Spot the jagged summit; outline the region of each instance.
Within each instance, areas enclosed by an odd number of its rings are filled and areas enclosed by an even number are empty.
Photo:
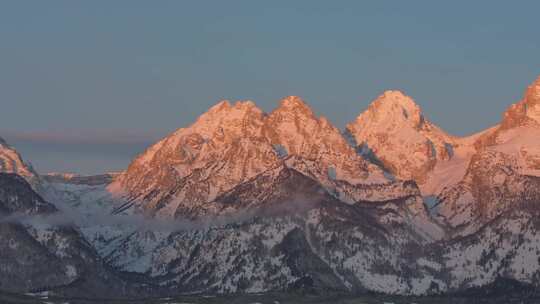
[[[367,124],[373,127],[391,129],[404,127],[419,130],[425,128],[434,127],[433,123],[424,127],[425,119],[421,108],[412,98],[401,91],[397,90],[387,90],[370,103],[367,109],[356,118],[356,124],[353,123],[348,125],[352,130],[356,127],[368,128]]]
[[[301,97],[297,96],[287,96],[280,101],[279,106],[274,112],[277,111],[295,111],[293,112],[299,111],[306,114],[310,115],[314,115],[312,110],[310,107]]]
[[[209,110],[201,115],[197,121],[196,124],[208,118],[214,118],[226,115],[243,113],[247,112],[264,113],[256,104],[256,103],[250,100],[241,100],[234,102],[227,100],[223,100],[208,109]],[[280,100],[277,107],[272,112],[284,113],[303,114],[315,117],[314,113],[310,106],[299,96],[286,96]]]
[[[256,125],[258,120],[262,120],[264,112],[260,109],[251,101],[239,101],[233,104],[228,101],[223,101],[209,109],[206,113],[202,114],[189,128],[179,130],[185,130],[184,132],[198,133],[207,138],[215,136],[217,132],[223,134],[229,133],[234,134],[242,131],[242,129],[253,127],[254,123]]]
[[[217,118],[234,113],[240,114],[251,111],[258,113],[262,113],[263,111],[257,107],[253,101],[247,100],[240,100],[233,103],[227,100],[223,100],[213,106],[206,112],[201,115],[195,124],[205,120],[205,118],[210,118],[208,117]]]
[[[540,101],[540,76],[538,76],[536,80],[529,86],[526,92],[527,99],[533,100],[537,103],[539,103]]]
[[[503,115],[503,119],[500,128],[507,129],[519,126],[540,124],[540,76],[526,89],[522,100],[515,104],[511,105]]]
[[[32,186],[36,186],[39,179],[37,174],[34,170],[31,165],[24,162],[20,154],[4,140],[0,136],[0,173],[14,173],[19,175],[25,178]]]
[[[357,153],[348,143],[339,130],[324,117],[317,117],[305,102],[294,96],[283,99],[279,108],[270,113],[266,120],[266,136],[273,145],[282,147],[290,155],[295,155],[320,162],[322,166],[336,172],[337,178],[347,180],[354,184],[358,183],[367,182],[367,178],[371,176],[375,180],[381,181],[385,179],[380,168],[371,165],[361,157]]]
[[[452,155],[452,146],[454,139],[439,128],[425,119],[419,106],[410,97],[399,91],[386,91],[374,100],[366,110],[357,117],[355,121],[347,125],[347,131],[354,139],[362,154],[383,165],[389,172],[402,179],[413,179],[420,183],[424,182],[427,174],[436,164],[438,160],[448,160]]]
[[[209,108],[208,113],[212,113],[219,112],[225,109],[227,109],[231,107],[231,104],[229,100],[221,100],[213,106]]]
[[[528,87],[525,95],[526,111],[526,115],[531,119],[532,119],[538,123],[540,123],[540,77],[538,77],[532,85]]]
[[[528,86],[524,93],[523,98],[518,102],[510,106],[504,113],[500,124],[493,128],[482,136],[478,138],[475,144],[479,149],[488,147],[512,141],[522,141],[521,145],[531,146],[531,144],[535,145],[535,140],[528,140],[532,133],[540,135],[540,76],[532,84]]]
[[[367,111],[370,111],[372,115],[379,119],[405,121],[410,123],[415,127],[420,128],[423,121],[423,115],[420,108],[411,97],[407,96],[403,92],[395,90],[387,90],[375,100],[372,102]]]
[[[146,202],[143,207],[164,215],[173,215],[210,201],[225,191],[269,169],[280,165],[287,156],[293,155],[316,163],[319,168],[309,168],[324,185],[334,184],[327,179],[347,181],[350,185],[388,182],[381,169],[364,160],[346,141],[339,130],[325,118],[316,116],[307,104],[300,97],[290,96],[282,100],[279,107],[269,114],[264,113],[252,101],[242,101],[232,104],[227,101],[222,101],[203,114],[189,127],[180,129],[158,142],[136,158],[118,179],[121,186],[131,197]]]
[[[525,90],[525,94],[521,101],[513,105],[505,112],[501,123],[484,134],[476,140],[475,145],[478,150],[488,155],[502,155],[509,161],[516,162],[518,166],[515,175],[519,175],[540,177],[540,143],[538,139],[540,138],[540,78],[538,78]],[[492,165],[493,167],[497,166],[495,160]]]
[[[529,189],[537,188],[540,181],[540,129],[538,121],[540,117],[540,78],[538,78],[525,91],[524,97],[518,103],[514,104],[504,113],[502,121],[499,125],[484,131],[475,141],[476,152],[466,164],[465,174],[459,182],[454,185],[443,190],[439,195],[440,204],[439,215],[453,227],[466,227],[463,233],[470,233],[486,222],[511,209],[515,209],[531,202],[538,203],[538,193]],[[453,166],[454,171],[459,170]]]
[[[275,110],[266,114],[251,101],[222,101],[203,114],[189,127],[180,129],[157,143],[136,159],[119,179],[131,197],[147,202],[145,206],[151,209],[165,208],[163,212],[176,215],[180,205],[188,208],[210,201],[219,195],[271,168],[278,166],[292,155],[317,166],[305,170],[325,186],[341,181],[354,185],[388,182],[393,179],[416,181],[426,195],[436,194],[443,188],[459,181],[465,173],[466,165],[477,149],[476,140],[484,135],[473,138],[459,138],[449,135],[427,119],[416,102],[401,91],[389,90],[377,97],[347,128],[354,147],[328,119],[316,115],[305,101],[297,96],[284,97]],[[532,112],[531,108],[538,103],[538,79],[527,91],[523,103],[528,115]],[[489,129],[488,135],[495,133]]]

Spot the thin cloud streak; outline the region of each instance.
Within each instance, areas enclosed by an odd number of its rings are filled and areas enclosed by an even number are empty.
[[[154,142],[160,139],[163,135],[144,133],[134,133],[133,131],[113,130],[87,130],[53,131],[22,131],[0,130],[0,136],[4,138],[9,143],[10,141],[15,142],[19,141],[54,144],[117,144],[146,144]]]

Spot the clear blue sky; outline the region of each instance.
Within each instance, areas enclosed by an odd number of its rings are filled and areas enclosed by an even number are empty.
[[[539,31],[540,1],[180,1],[46,1],[5,0],[0,3],[0,134],[17,147],[41,171],[69,171],[92,173],[125,167],[130,159],[153,140],[190,123],[210,106],[221,99],[250,99],[269,112],[282,96],[299,95],[341,128],[366,107],[372,99],[386,89],[402,89],[422,106],[427,117],[451,133],[462,135],[480,130],[496,123],[507,106],[519,99],[526,86],[540,74],[540,38]]]

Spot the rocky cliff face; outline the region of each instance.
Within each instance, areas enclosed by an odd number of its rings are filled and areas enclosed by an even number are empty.
[[[328,174],[334,179],[347,181],[352,184],[380,183],[386,180],[379,168],[367,162],[354,151],[338,129],[334,126],[324,117],[317,118],[310,108],[299,97],[291,96],[282,100],[280,106],[268,116],[265,127],[265,135],[273,146],[283,150],[286,155],[293,155],[308,160],[316,162],[322,167],[328,169]]]
[[[511,106],[504,114],[503,120],[501,124],[501,129],[508,129],[526,125],[538,125],[540,122],[540,77],[527,88],[521,101]]]
[[[335,188],[338,181],[343,181],[350,185],[390,183],[380,168],[367,162],[350,147],[339,131],[325,119],[316,117],[308,106],[300,98],[292,96],[284,99],[276,110],[266,115],[251,102],[239,102],[233,105],[227,102],[222,102],[212,108],[188,128],[180,129],[159,142],[140,155],[118,179],[117,184],[138,207],[162,217],[179,216],[198,206],[212,201],[217,197],[239,184],[247,181],[267,170],[282,166],[286,158],[293,157],[304,159],[304,169],[309,171],[312,176],[326,186]],[[312,168],[305,168],[306,163],[313,164]],[[340,192],[345,195],[346,189]],[[347,199],[354,200],[354,196]]]
[[[9,215],[15,213],[28,215],[41,214],[49,214],[58,210],[55,207],[47,202],[40,196],[35,193],[29,186],[28,182],[23,178],[21,176],[14,173],[0,173],[2,178],[0,180],[0,215]]]
[[[438,162],[448,160],[453,157],[453,151],[458,144],[455,138],[447,134],[424,117],[424,115],[418,105],[409,97],[398,91],[387,91],[372,102],[368,109],[359,115],[356,120],[348,125],[346,130],[353,140],[359,151],[375,163],[379,163],[384,168],[398,178],[407,180],[411,179],[421,183],[426,182],[427,175],[435,166]]]
[[[439,277],[430,267],[414,265],[413,261],[417,255],[425,254],[423,246],[442,236],[442,229],[430,221],[420,196],[413,195],[385,201],[360,201],[350,205],[339,200],[316,180],[292,168],[282,166],[261,174],[223,194],[214,201],[192,211],[235,216],[232,223],[194,230],[190,229],[166,233],[140,232],[127,238],[108,257],[125,271],[135,271],[146,274],[155,286],[168,286],[187,292],[196,290],[211,293],[255,292],[304,289],[319,292],[331,291],[354,292],[373,290],[384,292],[390,290],[394,293],[415,294],[429,292],[432,280]],[[122,264],[139,253],[138,263]],[[438,281],[442,289],[445,282]]]
[[[198,119],[196,123],[188,128],[178,130],[151,147],[131,164],[125,174],[120,177],[119,182],[132,198],[148,202],[142,208],[165,217],[174,215],[178,209],[186,208],[213,200],[219,194],[275,165],[279,158],[263,136],[264,114],[251,102],[239,102],[233,105],[226,101],[216,105]]]
[[[526,136],[528,132],[527,129],[537,129],[540,125],[540,76],[526,89],[522,100],[510,106],[504,113],[500,124],[495,128],[478,139],[475,145],[479,148],[495,145],[504,139],[504,133],[508,133],[509,131],[522,129],[521,133]]]
[[[3,139],[0,136],[0,173],[14,173],[26,179],[34,187],[38,186],[39,182],[39,177],[30,164],[26,163],[22,158],[20,154]]]
[[[540,177],[522,174],[515,158],[500,152],[487,150],[473,156],[465,177],[458,185],[448,188],[439,195],[440,205],[436,213],[442,217],[449,226],[466,234],[474,232],[482,226],[514,208],[534,207],[540,200]]]
[[[438,208],[438,214],[454,228],[464,229],[461,233],[472,233],[488,222],[511,209],[522,206],[534,206],[539,202],[540,194],[538,181],[540,177],[538,158],[540,150],[540,127],[536,120],[535,108],[538,104],[540,87],[537,79],[526,91],[524,98],[506,111],[500,124],[486,132],[477,138],[474,144],[478,151],[472,156],[467,168],[466,173],[460,182],[443,190],[439,196],[440,204]]]
[[[79,284],[81,288],[86,288],[96,291],[91,287],[102,288],[105,293],[110,289],[105,288],[105,283],[111,275],[102,265],[94,250],[68,222],[55,206],[47,202],[31,188],[30,184],[18,175],[5,173],[0,173],[0,218],[0,267],[2,274],[0,278],[0,289],[4,291],[20,292],[39,291],[63,288],[69,289],[74,284]],[[120,287],[122,283],[113,281],[108,283],[115,287]],[[80,285],[77,281],[89,281]],[[76,291],[82,294],[82,289]]]

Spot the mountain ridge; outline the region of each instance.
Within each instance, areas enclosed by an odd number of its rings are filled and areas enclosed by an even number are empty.
[[[284,97],[275,110],[266,114],[251,101],[219,102],[189,126],[174,131],[137,156],[127,169],[121,173],[90,177],[56,174],[39,176],[41,200],[33,199],[37,194],[27,186],[29,197],[9,184],[0,193],[0,211],[11,210],[3,205],[31,210],[43,205],[66,217],[76,214],[70,252],[91,249],[90,259],[64,271],[51,274],[52,280],[66,285],[89,265],[105,265],[88,279],[91,287],[116,277],[121,288],[144,285],[148,294],[193,293],[251,293],[275,291],[342,292],[358,293],[371,292],[405,295],[449,294],[491,286],[500,279],[519,282],[540,290],[540,220],[540,128],[536,121],[536,107],[540,102],[540,77],[526,91],[522,100],[508,110],[498,125],[468,137],[457,137],[448,134],[427,119],[413,99],[398,91],[385,91],[343,131],[312,111],[305,101],[296,96]],[[45,229],[22,222],[16,227],[32,232],[17,234],[17,240],[37,238],[39,243],[24,252],[48,250],[58,254],[47,261],[60,266],[74,262],[61,256],[62,230],[55,226]],[[20,276],[33,287],[47,288],[39,278]],[[3,144],[4,153],[22,164],[22,159],[15,150]],[[6,246],[10,245],[9,233],[3,236]],[[34,178],[28,175],[17,179],[22,182]],[[13,254],[5,260],[20,262]],[[3,166],[0,171],[13,171],[11,167]],[[7,192],[10,199],[1,198]]]
[[[238,102],[233,105],[226,100],[212,107],[189,127],[179,129],[160,141],[138,157],[118,179],[120,186],[137,193],[131,197],[149,196],[151,192],[140,193],[141,188],[152,185],[141,186],[149,176],[157,176],[151,180],[164,180],[157,186],[163,188],[160,192],[176,192],[176,197],[183,197],[191,202],[196,201],[203,203],[211,200],[221,193],[269,168],[277,166],[287,155],[295,155],[321,163],[336,179],[344,178],[354,184],[364,182],[383,182],[387,181],[382,171],[363,159],[350,147],[337,128],[330,124],[327,119],[316,117],[312,110],[299,97],[289,96],[282,100],[279,107],[270,113],[265,115],[253,102]],[[173,189],[178,183],[167,184],[167,181],[183,179],[183,183],[193,183],[200,184],[202,178],[207,184],[195,193],[190,189]],[[153,168],[162,168],[157,172],[146,173],[145,168],[154,161]],[[152,198],[155,203],[163,205],[162,197]],[[200,174],[209,170],[214,173],[211,177]],[[320,179],[327,179],[323,176],[327,173],[320,173]]]

